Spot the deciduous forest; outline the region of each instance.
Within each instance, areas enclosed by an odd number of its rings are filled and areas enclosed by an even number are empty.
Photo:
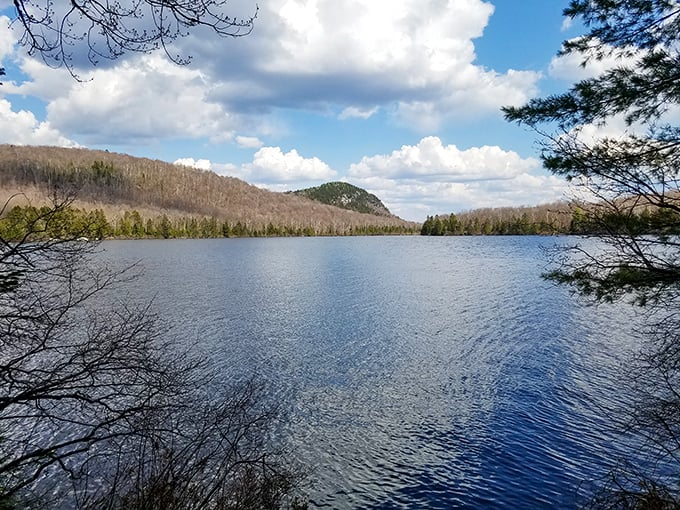
[[[45,147],[23,147],[6,145],[0,147],[0,197],[6,201],[12,196],[1,226],[3,234],[10,235],[37,215],[53,193],[73,198],[69,208],[63,212],[62,227],[78,233],[86,223],[89,230],[81,232],[83,237],[165,238],[192,237],[352,235],[417,233],[421,226],[392,215],[368,214],[329,205],[295,194],[277,193],[258,188],[236,178],[220,176],[215,173],[158,161],[99,151]],[[44,234],[59,235],[59,231]]]

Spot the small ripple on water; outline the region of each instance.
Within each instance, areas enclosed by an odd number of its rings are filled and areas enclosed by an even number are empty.
[[[301,463],[312,467],[311,508],[496,508],[573,506],[580,482],[601,475],[622,450],[604,412],[625,397],[617,370],[623,354],[635,344],[625,332],[628,316],[614,307],[604,313],[578,307],[564,291],[543,283],[538,276],[545,264],[538,248],[547,240],[534,238],[358,238],[352,239],[230,240],[200,243],[148,244],[157,250],[137,256],[149,260],[141,289],[164,289],[157,299],[189,337],[196,338],[195,325],[200,322],[207,350],[228,373],[256,373],[272,382],[277,399],[290,408],[290,420],[282,429]],[[144,242],[126,248],[143,250]]]

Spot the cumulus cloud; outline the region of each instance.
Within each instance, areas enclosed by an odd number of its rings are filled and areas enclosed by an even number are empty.
[[[422,221],[427,215],[460,211],[480,207],[518,206],[549,202],[562,199],[566,188],[565,180],[541,174],[538,160],[531,158],[521,158],[517,153],[490,146],[476,147],[465,150],[458,149],[455,145],[443,145],[438,137],[425,137],[415,146],[404,146],[390,154],[366,157],[349,168],[348,181],[363,187],[380,197],[393,212],[407,219]]]
[[[240,175],[240,171],[238,166],[231,163],[211,163],[211,171],[212,171],[219,175],[232,177]]]
[[[552,202],[564,199],[568,187],[565,181],[555,176],[535,175],[525,173],[504,181],[478,181],[468,182],[446,181],[420,181],[416,179],[403,180],[378,178],[350,179],[353,184],[363,187],[380,198],[394,214],[411,221],[422,221],[429,215],[459,212],[482,207],[497,207],[534,205]]]
[[[491,112],[498,113],[502,106],[522,105],[538,93],[536,85],[541,73],[535,72],[510,70],[504,75],[470,66],[463,73],[465,80],[461,77],[444,88],[435,100],[406,100],[397,102],[396,117],[403,126],[417,127],[421,131],[427,132],[438,129],[443,123],[454,118],[459,120],[472,118]]]
[[[76,84],[67,73],[51,70],[35,59],[26,59],[21,70],[31,78],[14,92],[36,96],[47,102],[47,119],[59,130],[88,144],[132,144],[165,137],[206,138],[216,143],[228,141],[254,148],[255,141],[271,134],[279,109],[315,109],[321,112],[341,110],[340,118],[368,118],[381,109],[393,113],[402,124],[424,132],[449,121],[481,115],[499,115],[498,106],[520,104],[535,95],[539,72],[510,70],[502,73],[475,64],[474,39],[481,36],[495,8],[484,0],[454,0],[443,5],[438,0],[376,0],[368,3],[354,0],[272,0],[263,4],[253,35],[225,43],[198,30],[194,34],[177,42],[171,51],[194,56],[191,67],[177,67],[161,53],[144,56],[130,56],[108,67],[81,71],[82,76],[93,80]],[[246,130],[254,136],[237,138],[235,134]]]
[[[493,10],[493,5],[480,0],[457,0],[449,3],[443,8],[441,2],[409,0],[379,0],[359,3],[354,0],[282,0],[271,2],[271,10],[276,15],[282,38],[279,42],[284,51],[274,54],[265,65],[270,69],[304,71],[308,73],[333,73],[338,70],[363,71],[372,72],[376,69],[395,70],[406,65],[413,68],[425,56],[424,68],[434,71],[447,70],[452,60],[470,62],[474,52],[470,40],[481,35]],[[421,77],[409,76],[410,81],[418,81]],[[288,60],[288,55],[295,55],[295,61]]]
[[[605,138],[614,139],[620,139],[625,138],[632,134],[643,135],[647,129],[646,126],[638,124],[630,125],[626,122],[624,115],[617,115],[606,119],[606,122],[595,124],[585,124],[574,129],[569,133],[578,135],[579,140],[587,144],[593,144]]]
[[[172,47],[180,54],[195,57],[190,67],[176,67],[162,54],[128,56],[110,66],[80,72],[93,80],[78,84],[66,72],[50,69],[36,59],[24,58],[20,67],[29,80],[19,85],[4,86],[4,92],[37,97],[46,103],[47,118],[42,122],[33,117],[22,120],[23,124],[58,139],[61,134],[87,144],[125,145],[154,143],[165,138],[197,139],[233,143],[247,149],[258,149],[250,163],[237,165],[184,158],[177,163],[203,167],[275,189],[296,188],[337,178],[339,174],[320,158],[283,150],[268,139],[292,132],[285,124],[285,112],[316,111],[327,117],[340,111],[339,119],[369,119],[379,112],[393,116],[397,124],[428,134],[444,124],[486,115],[499,116],[499,106],[522,104],[535,95],[540,73],[521,70],[496,71],[477,64],[474,41],[482,35],[494,9],[490,2],[481,0],[375,0],[367,3],[354,0],[273,0],[263,3],[253,35],[225,43],[198,30]],[[415,145],[403,147],[386,155],[356,156],[347,178],[383,198],[393,211],[410,219],[422,219],[425,215],[471,207],[475,204],[517,205],[536,202],[540,192],[552,199],[560,184],[537,174],[538,162],[490,145],[464,150],[428,136]],[[553,73],[570,72],[566,63],[557,63]],[[5,34],[0,29],[0,49]]]
[[[494,9],[490,3],[480,0],[457,0],[442,6],[440,1],[382,0],[361,3],[354,0],[273,0],[265,4],[254,36],[238,42],[238,54],[223,52],[192,39],[186,41],[188,51],[211,65],[208,73],[216,82],[210,97],[233,108],[258,112],[269,108],[297,106],[325,111],[330,105],[342,108],[341,118],[360,117],[375,113],[374,108],[381,106],[396,113],[406,123],[418,128],[465,116],[497,113],[500,105],[522,103],[535,94],[540,73],[514,70],[499,73],[475,64],[474,39],[481,36]],[[412,118],[424,119],[417,125],[412,123]],[[433,117],[429,124],[424,115]]]
[[[220,141],[233,139],[234,128],[244,124],[218,104],[206,100],[206,85],[199,69],[175,66],[159,53],[126,60],[114,68],[92,69],[90,81],[77,82],[61,70],[55,70],[28,58],[21,69],[34,78],[14,89],[13,93],[34,95],[47,101],[47,115],[52,125],[63,131],[76,135],[87,144],[108,143],[133,143],[166,137],[207,138]],[[49,86],[56,82],[58,87]]]
[[[556,201],[564,198],[567,187],[566,181],[557,177],[545,175],[536,159],[520,157],[517,153],[492,146],[475,147],[462,150],[453,145],[444,145],[438,137],[425,137],[415,145],[402,147],[389,154],[366,157],[351,165],[348,174],[342,179],[376,194],[392,212],[408,220],[423,221],[427,215],[457,212],[479,207],[522,206]],[[273,191],[284,191],[316,185],[338,178],[338,174],[319,158],[301,156],[295,148],[285,153],[278,147],[263,147],[256,152],[251,162],[243,165],[223,164],[197,161],[192,158],[180,159],[176,163],[209,169],[221,175],[235,176],[255,185],[265,187]]]
[[[511,179],[523,172],[538,167],[538,161],[534,159],[523,159],[515,152],[503,150],[495,146],[485,146],[462,150],[453,145],[444,146],[438,137],[431,136],[423,138],[416,146],[404,146],[388,155],[378,155],[364,158],[358,163],[351,165],[349,175],[353,178],[366,178],[372,176],[378,176],[401,179],[416,178],[423,180],[439,180],[443,179],[460,181]]]
[[[200,159],[196,160],[193,158],[181,158],[174,161],[174,165],[179,165],[191,167],[203,170],[212,170],[212,164],[210,160],[204,159]]]
[[[261,184],[271,183],[276,184],[298,181],[322,181],[334,178],[338,174],[317,157],[307,158],[302,157],[295,149],[285,153],[278,147],[263,147],[256,152],[251,163],[243,165],[240,170],[240,176],[250,182]]]
[[[21,110],[17,112],[13,111],[11,103],[4,99],[0,99],[0,143],[8,143],[22,145],[47,145],[69,147],[76,147],[78,144],[64,136],[56,129],[51,126],[49,122],[43,121],[39,121],[32,112]]]
[[[108,138],[116,135],[115,129],[124,130],[137,136],[154,138],[168,136],[174,137],[181,136],[190,138],[205,137],[231,137],[233,126],[228,114],[218,105],[205,101],[205,93],[200,71],[173,65],[159,54],[151,56],[143,56],[136,62],[127,62],[117,69],[99,71],[92,81],[80,86],[74,85],[68,97],[54,102],[49,106],[50,117],[64,119],[64,123],[79,122],[89,114],[93,119],[86,128],[89,133],[96,132]]]

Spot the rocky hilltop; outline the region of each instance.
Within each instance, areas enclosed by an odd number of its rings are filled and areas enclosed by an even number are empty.
[[[294,194],[312,199],[322,203],[362,213],[380,216],[389,217],[393,216],[386,206],[383,204],[379,198],[363,189],[345,182],[330,182],[317,187],[308,188],[293,192]]]

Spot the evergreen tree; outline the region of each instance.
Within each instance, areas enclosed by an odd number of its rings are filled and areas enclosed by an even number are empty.
[[[160,219],[158,226],[156,230],[162,238],[167,239],[173,237],[172,227],[169,218],[164,214]]]
[[[557,281],[572,285],[583,294],[606,302],[628,297],[640,305],[647,305],[648,318],[643,326],[649,331],[648,350],[641,354],[642,368],[636,381],[637,398],[627,411],[629,424],[647,436],[657,447],[656,453],[680,464],[678,445],[680,441],[680,343],[678,312],[680,306],[680,240],[670,235],[680,227],[680,128],[667,113],[680,103],[680,4],[674,0],[572,0],[564,13],[571,18],[579,18],[588,31],[584,36],[564,43],[561,54],[579,56],[583,64],[615,57],[616,65],[595,77],[580,81],[565,93],[532,100],[521,108],[504,108],[506,119],[533,127],[541,138],[543,163],[551,171],[585,188],[592,201],[579,204],[572,221],[574,230],[592,232],[599,240],[597,253],[575,246],[558,254],[558,268],[547,276]],[[644,480],[637,484],[628,484],[614,477],[611,489],[595,505],[607,508],[678,508],[680,500],[673,490],[676,480],[667,485],[663,480]],[[620,136],[583,137],[583,127],[589,125],[601,126],[620,118],[626,119],[628,130]],[[651,220],[648,235],[640,236],[643,213],[646,221]]]
[[[421,230],[421,235],[432,235],[433,218],[431,216],[427,216],[426,220],[423,224]]]
[[[154,223],[152,219],[151,218],[147,218],[146,222],[145,231],[145,235],[152,238],[157,236],[158,234],[154,225]]]
[[[557,279],[573,284],[582,291],[603,299],[613,299],[628,291],[644,301],[659,290],[676,288],[680,282],[680,261],[675,257],[658,258],[655,253],[661,245],[665,250],[680,246],[664,237],[638,238],[631,236],[626,247],[619,242],[619,235],[637,234],[634,212],[645,207],[680,214],[680,200],[678,174],[680,170],[680,127],[670,124],[664,115],[670,107],[680,103],[680,6],[676,1],[573,0],[565,11],[566,16],[581,18],[590,31],[587,35],[564,44],[562,54],[580,53],[584,63],[612,56],[619,57],[619,65],[597,77],[581,81],[566,93],[530,101],[526,106],[504,108],[506,118],[536,128],[557,121],[558,131],[542,138],[542,159],[548,169],[575,182],[582,182],[597,200],[584,211],[590,224],[611,247],[602,264],[589,260],[575,266],[566,266],[552,275]],[[603,137],[593,141],[581,136],[581,128],[588,123],[604,123],[622,114],[631,126],[631,130],[622,137]],[[660,230],[677,228],[678,214],[673,214],[659,224]],[[645,123],[646,134],[634,133],[633,124]]]
[[[221,228],[221,232],[223,237],[231,237],[232,233],[232,231],[231,227],[228,222],[226,222],[226,221],[222,223]]]
[[[112,229],[106,218],[105,214],[100,208],[87,214],[86,223],[88,226],[88,235],[86,236],[95,239],[103,239],[111,235]]]

